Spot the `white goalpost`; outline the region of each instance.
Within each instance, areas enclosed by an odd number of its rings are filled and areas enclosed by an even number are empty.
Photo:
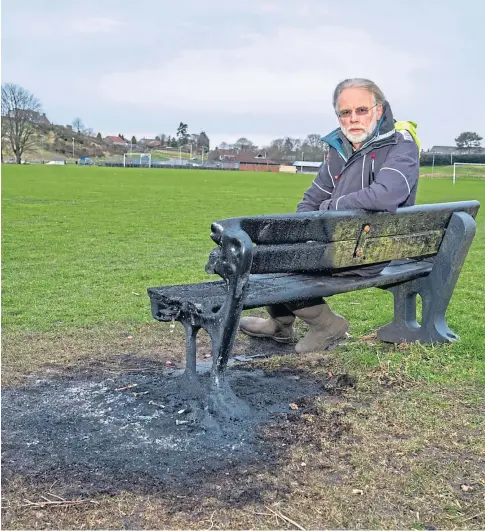
[[[485,167],[485,163],[464,163],[456,162],[454,163],[453,164],[453,184],[457,183],[456,182],[456,174],[457,166],[478,166]],[[480,168],[479,174],[478,177],[481,177],[483,173],[484,177],[485,177],[485,168]]]
[[[130,166],[151,167],[151,162],[152,158],[150,153],[133,153],[123,153],[123,166],[126,167],[127,165],[127,159],[129,167]]]

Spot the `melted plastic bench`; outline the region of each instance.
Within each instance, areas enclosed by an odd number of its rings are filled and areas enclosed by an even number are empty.
[[[153,317],[160,321],[180,321],[186,329],[186,378],[196,381],[196,336],[201,327],[209,333],[212,343],[211,408],[227,408],[228,398],[234,397],[224,379],[224,373],[237,331],[242,310],[280,303],[323,297],[373,287],[389,290],[394,296],[394,320],[377,331],[379,340],[395,343],[418,341],[422,343],[455,341],[458,337],[446,325],[445,314],[459,275],[475,233],[475,217],[480,206],[477,201],[451,203],[422,205],[398,209],[396,214],[361,211],[338,211],[230,218],[212,223],[211,239],[218,245],[210,254],[206,271],[220,276],[222,280],[183,285],[154,287],[148,289]],[[336,273],[368,265],[387,263],[395,260],[373,277],[332,276]],[[416,321],[416,294],[422,297],[422,325]]]

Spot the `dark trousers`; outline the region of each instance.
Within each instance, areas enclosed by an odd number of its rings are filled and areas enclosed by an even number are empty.
[[[324,299],[320,298],[314,298],[301,301],[287,303],[283,303],[267,306],[266,309],[271,317],[275,319],[281,317],[293,315],[293,311],[313,306],[316,306],[325,303]]]
[[[277,304],[265,307],[271,317],[275,318],[293,315],[293,310],[299,310],[305,308],[322,304],[326,304],[326,301],[322,298],[314,298],[295,302]],[[332,276],[340,276],[344,277],[349,276],[361,276],[365,277],[369,276],[373,276],[377,274],[386,266],[387,264],[381,264],[363,267],[358,270],[349,270],[336,273]]]

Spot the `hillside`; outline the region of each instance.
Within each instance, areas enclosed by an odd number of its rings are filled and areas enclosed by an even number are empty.
[[[152,154],[152,159],[161,161],[176,158],[188,159],[190,155],[188,148],[183,147],[180,153],[179,148],[168,148],[154,149],[141,145],[135,145],[127,147],[114,145],[110,142],[100,138],[73,131],[72,127],[43,123],[35,125],[36,129],[31,147],[24,153],[22,160],[29,162],[37,162],[55,160],[64,160],[68,162],[73,162],[81,157],[87,157],[100,160],[121,160],[124,153],[131,151],[136,152],[148,152]],[[2,161],[7,162],[14,162],[15,158],[8,142],[2,142]]]

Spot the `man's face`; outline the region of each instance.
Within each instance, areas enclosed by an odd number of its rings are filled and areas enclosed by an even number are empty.
[[[343,90],[338,99],[337,104],[337,112],[339,115],[339,120],[342,131],[349,141],[357,147],[367,140],[377,125],[377,121],[381,118],[383,110],[381,105],[375,105],[375,100],[373,94],[365,89],[357,88],[348,88]],[[340,116],[343,111],[344,116]],[[367,112],[361,113],[366,110]]]

